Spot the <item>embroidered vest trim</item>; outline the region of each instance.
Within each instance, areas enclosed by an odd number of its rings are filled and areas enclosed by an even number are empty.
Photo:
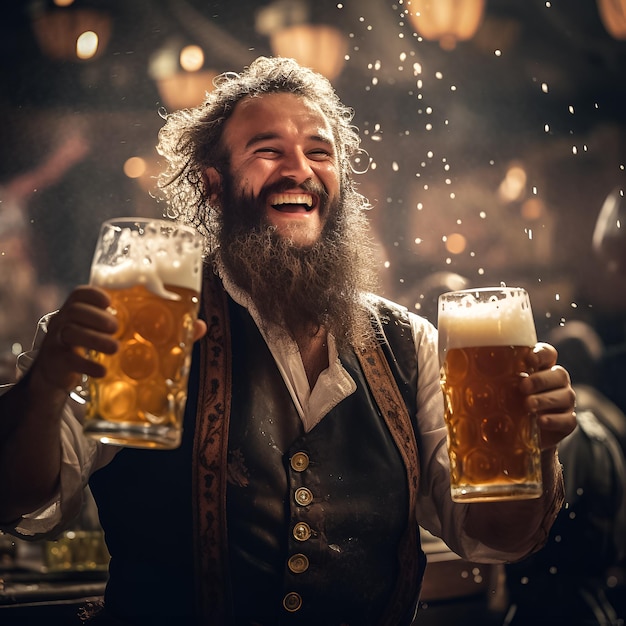
[[[207,324],[207,333],[202,340],[200,366],[201,373],[193,451],[193,485],[196,599],[198,615],[217,625],[227,624],[226,578],[228,574],[226,508],[226,477],[228,437],[228,424],[230,413],[231,372],[230,328],[228,322],[226,293],[210,267],[205,265],[202,308],[203,318]]]
[[[406,610],[407,601],[417,596],[420,584],[420,563],[418,557],[421,553],[418,541],[419,530],[415,514],[419,481],[419,460],[417,444],[410,417],[396,384],[392,373],[379,345],[375,344],[364,350],[358,350],[357,354],[370,388],[403,460],[407,474],[409,490],[409,512],[407,529],[398,547],[399,569],[398,581],[383,624],[387,626],[395,626],[400,623]]]

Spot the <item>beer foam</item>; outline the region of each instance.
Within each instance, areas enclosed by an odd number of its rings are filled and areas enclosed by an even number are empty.
[[[153,238],[149,236],[139,237],[128,229],[123,229],[113,255],[96,252],[91,270],[90,284],[109,289],[121,289],[140,284],[153,293],[167,299],[178,299],[178,295],[168,291],[164,285],[181,287],[200,293],[202,273],[202,246],[200,242],[188,240],[177,242]]]
[[[487,301],[479,301],[472,294],[472,290],[467,290],[462,297],[453,302],[447,301],[440,305],[438,318],[439,348],[440,357],[446,351],[454,348],[488,346],[533,346],[538,342],[530,303],[525,293],[513,288],[503,288],[501,294],[506,296],[501,298],[494,297]]]

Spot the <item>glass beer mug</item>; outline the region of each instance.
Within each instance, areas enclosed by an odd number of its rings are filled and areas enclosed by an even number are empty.
[[[530,357],[537,338],[528,292],[521,288],[498,287],[494,288],[469,289],[442,294],[439,298],[438,326],[439,334],[439,355],[451,470],[451,496],[454,501],[487,501],[538,498],[542,491],[539,435],[535,416],[527,411],[519,387],[521,376],[532,372]]]
[[[88,379],[88,405],[84,428],[87,435],[106,443],[143,448],[174,448],[180,446],[195,322],[198,313],[202,271],[203,239],[194,229],[165,220],[130,218],[121,218],[105,222],[102,226],[92,263],[90,283],[105,290],[111,296],[111,307],[120,325],[116,335],[121,347],[115,355],[92,353],[92,358],[104,364],[107,370],[105,378]]]

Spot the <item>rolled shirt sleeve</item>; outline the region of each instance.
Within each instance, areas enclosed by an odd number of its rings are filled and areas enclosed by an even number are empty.
[[[79,416],[81,407],[77,402],[68,397],[61,421],[61,443],[62,449],[59,488],[54,497],[40,508],[25,515],[10,526],[1,526],[3,531],[22,536],[26,539],[41,539],[55,535],[80,513],[83,502],[84,490],[92,472],[108,463],[120,449],[113,446],[106,446],[84,436]],[[39,321],[33,345],[33,349],[20,355],[17,362],[18,375],[22,376],[30,366],[47,330],[47,323],[53,313],[45,316]],[[0,394],[9,389],[11,385],[5,385],[0,388]]]
[[[528,541],[533,548],[524,552],[508,552],[496,550],[467,535],[464,528],[468,505],[452,501],[450,493],[450,474],[447,450],[443,397],[440,386],[440,368],[437,347],[437,331],[431,323],[411,313],[411,322],[418,360],[417,418],[419,433],[419,448],[421,468],[420,488],[417,501],[417,522],[429,532],[443,540],[451,550],[469,561],[491,563],[517,561],[545,543],[550,527],[562,503],[562,477],[556,476],[557,489],[552,499],[542,499],[544,507],[542,525]]]

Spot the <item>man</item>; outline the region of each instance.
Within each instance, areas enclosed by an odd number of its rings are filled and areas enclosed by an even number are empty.
[[[418,523],[440,537],[466,559],[488,561],[518,560],[541,546],[562,500],[556,444],[575,427],[574,397],[566,371],[555,365],[555,349],[542,343],[535,351],[537,371],[520,382],[529,408],[537,413],[542,436],[545,496],[528,502],[461,505],[451,502],[435,331],[427,321],[370,294],[373,270],[363,213],[367,203],[355,190],[349,163],[360,143],[349,114],[325,79],[289,60],[260,58],[240,75],[225,75],[200,108],[171,114],[160,134],[159,151],[170,164],[162,179],[170,214],[196,226],[207,238],[207,269],[182,444],[178,450],[163,452],[117,449],[87,442],[67,405],[67,395],[82,374],[101,377],[103,370],[84,356],[84,349],[114,353],[116,321],[103,291],[79,286],[50,321],[40,348],[25,377],[1,398],[0,519],[17,532],[54,531],[79,507],[79,492],[89,476],[112,558],[102,623],[141,624],[170,623],[227,624],[403,625],[412,623],[425,564],[418,540]]]

